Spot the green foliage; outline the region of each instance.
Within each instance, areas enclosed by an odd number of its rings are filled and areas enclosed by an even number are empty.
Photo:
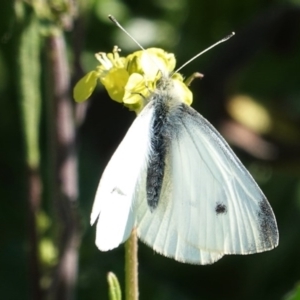
[[[285,300],[300,300],[300,285],[298,285],[294,290],[287,295],[288,296],[283,299]]]

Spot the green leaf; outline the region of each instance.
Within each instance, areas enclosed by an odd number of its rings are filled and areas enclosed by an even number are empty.
[[[109,299],[112,300],[121,300],[122,298],[120,286],[119,282],[115,274],[111,272],[109,272],[107,276],[107,278],[109,286]]]
[[[283,299],[286,300],[300,300],[300,284],[298,284],[293,291],[292,291]]]

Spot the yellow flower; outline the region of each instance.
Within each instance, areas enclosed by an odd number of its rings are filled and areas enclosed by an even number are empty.
[[[97,53],[96,57],[100,64],[95,71],[90,72],[77,83],[74,89],[74,97],[77,102],[81,102],[89,98],[96,86],[98,78],[106,89],[111,99],[121,103],[137,113],[139,113],[147,103],[145,101],[155,89],[158,81],[162,76],[169,76],[174,70],[176,63],[174,54],[165,52],[163,49],[155,48],[151,48],[137,51],[125,57],[119,57],[120,50],[116,45],[111,53]],[[171,75],[174,85],[174,87],[185,103],[189,105],[192,103],[192,93],[183,81],[183,77],[180,74],[176,73]]]

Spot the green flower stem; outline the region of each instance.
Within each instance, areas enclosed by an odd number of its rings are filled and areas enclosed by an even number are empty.
[[[17,78],[21,112],[26,166],[26,180],[28,216],[27,217],[28,239],[29,248],[28,257],[30,272],[31,290],[32,292],[31,299],[36,300],[42,299],[42,294],[40,286],[40,265],[38,253],[38,239],[36,223],[36,219],[40,206],[41,182],[39,168],[40,161],[39,138],[39,128],[41,108],[40,77],[40,44],[39,25],[37,19],[32,12],[24,15],[18,15],[17,19],[19,23],[20,33],[20,37],[18,47],[17,61],[18,65],[17,69],[18,71]],[[19,4],[22,9],[22,3]]]
[[[138,244],[136,230],[133,230],[130,237],[125,244],[125,299],[128,300],[137,300],[139,296],[138,287],[138,255],[137,257]]]

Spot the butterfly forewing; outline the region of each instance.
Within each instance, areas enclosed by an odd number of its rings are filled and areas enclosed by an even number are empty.
[[[153,110],[150,103],[135,120],[109,162],[103,174],[98,187],[91,215],[91,223],[93,224],[98,217],[96,237],[96,244],[100,250],[105,251],[115,248],[129,237],[135,222],[135,214],[133,208],[133,201],[142,173],[146,173],[147,159],[149,151],[149,140],[148,133]]]

